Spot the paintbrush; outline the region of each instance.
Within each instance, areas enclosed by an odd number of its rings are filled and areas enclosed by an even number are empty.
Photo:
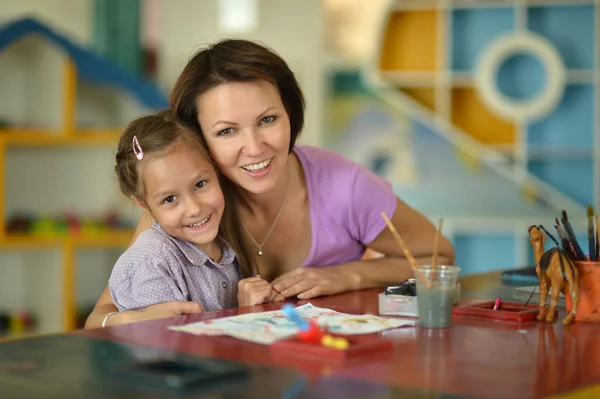
[[[381,216],[385,221],[389,230],[396,241],[404,253],[409,262],[415,271],[415,273],[419,274],[422,279],[427,287],[427,288],[431,288],[432,285],[431,282],[420,269],[418,264],[416,260],[412,255],[409,249],[389,219],[385,212],[381,212]]]
[[[596,258],[595,247],[596,247],[594,229],[594,223],[593,219],[594,213],[593,207],[591,205],[587,207],[588,231],[588,238],[589,256],[588,261],[592,261]]]
[[[554,220],[558,223],[554,226],[561,241],[563,250],[565,250],[569,255],[572,259],[576,259],[576,255],[574,249],[569,241],[566,237],[565,233],[562,229],[557,219]]]
[[[596,261],[600,260],[600,218],[598,218],[598,214],[594,211],[594,217],[596,220],[596,257],[594,260]]]
[[[561,246],[554,236],[548,231],[547,231],[543,225],[539,225],[539,228],[550,238],[553,240],[556,246],[556,247],[560,248]]]
[[[440,238],[442,230],[443,224],[443,218],[441,218],[439,222],[438,227],[436,234],[434,246],[434,251],[432,256],[432,260],[431,267],[434,271],[437,266],[437,257],[439,245]]]
[[[562,216],[561,220],[565,229],[567,236],[572,243],[574,247],[576,255],[578,260],[586,261],[586,257],[578,242],[574,232],[570,223],[568,219],[567,213],[564,209],[562,212]]]

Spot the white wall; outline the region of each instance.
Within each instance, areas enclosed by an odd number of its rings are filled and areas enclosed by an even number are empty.
[[[90,43],[92,36],[92,22],[93,0],[0,0],[0,22],[10,20],[31,16],[42,18],[48,24],[82,43]]]
[[[165,90],[170,89],[195,49],[219,39],[229,37],[244,38],[259,41],[271,47],[285,59],[296,74],[307,100],[307,111],[304,130],[301,137],[301,142],[317,145],[322,144],[321,135],[323,125],[322,118],[325,91],[324,74],[325,68],[323,36],[323,6],[321,0],[259,0],[258,30],[244,36],[231,34],[219,30],[218,0],[161,0],[158,24],[160,57],[159,64],[159,80]]]

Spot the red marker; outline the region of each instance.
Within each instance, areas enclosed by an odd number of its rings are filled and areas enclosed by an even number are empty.
[[[495,303],[493,308],[494,312],[495,310],[499,310],[501,305],[501,298],[499,297],[497,297],[497,300],[496,298]]]

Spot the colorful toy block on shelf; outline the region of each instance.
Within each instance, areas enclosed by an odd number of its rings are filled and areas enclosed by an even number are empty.
[[[25,234],[40,238],[57,238],[83,236],[87,236],[91,237],[95,236],[104,235],[112,231],[119,230],[127,230],[135,228],[135,224],[131,221],[122,219],[118,213],[113,211],[108,211],[104,216],[96,218],[90,217],[82,217],[70,212],[60,216],[36,216],[25,214],[16,215],[8,219],[7,228],[7,234]]]
[[[10,338],[17,337],[32,332],[36,326],[35,318],[27,309],[23,308],[15,312],[0,312],[0,338],[6,337]]]

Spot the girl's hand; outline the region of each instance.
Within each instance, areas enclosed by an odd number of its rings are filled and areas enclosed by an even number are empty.
[[[257,276],[240,280],[238,284],[238,306],[250,306],[267,303],[278,299],[276,298],[285,299],[275,292],[271,284],[257,275]]]

